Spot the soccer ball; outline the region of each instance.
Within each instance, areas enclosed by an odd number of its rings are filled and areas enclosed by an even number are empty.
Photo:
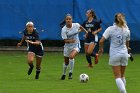
[[[86,74],[84,73],[80,75],[79,79],[81,83],[87,83],[89,80],[89,76]]]

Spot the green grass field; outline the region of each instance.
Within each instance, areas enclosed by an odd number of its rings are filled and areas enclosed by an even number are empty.
[[[87,65],[84,54],[80,54],[76,57],[75,61],[75,66],[72,80],[68,80],[68,76],[64,81],[60,80],[61,75],[62,73],[63,53],[54,53],[46,52],[42,63],[42,69],[39,80],[35,80],[34,78],[35,74],[35,68],[30,76],[27,75],[28,64],[27,66],[26,61],[26,52],[0,52],[0,93],[119,93],[118,89],[117,89],[115,81],[113,76],[112,71],[110,66],[108,66],[108,55],[106,54],[101,57],[100,60],[99,64],[95,65],[93,69],[89,68],[87,68]],[[135,61],[136,62],[130,62],[129,60],[129,64],[126,71],[127,87],[126,85],[128,93],[140,93],[140,55],[136,54],[138,55],[134,55]],[[90,79],[88,83],[80,83],[79,80],[79,76],[82,72],[88,74]]]

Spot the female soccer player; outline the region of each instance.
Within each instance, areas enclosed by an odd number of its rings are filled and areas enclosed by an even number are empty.
[[[24,39],[27,43],[28,49],[27,47],[28,53],[27,57],[28,63],[28,64],[30,67],[28,71],[28,75],[29,75],[31,74],[34,67],[33,63],[34,59],[35,56],[36,58],[36,74],[35,79],[39,79],[39,76],[41,67],[41,63],[43,55],[43,47],[41,41],[39,40],[39,36],[37,31],[34,29],[34,25],[33,22],[27,22],[26,27],[26,28],[23,33],[24,33],[24,35],[20,43],[17,44],[17,46],[21,46],[24,41]]]
[[[107,28],[104,33],[102,38],[101,39],[99,43],[99,54],[102,54],[103,50],[103,44],[105,40],[106,39],[110,38],[110,52],[109,65],[113,66],[112,67],[112,68],[116,82],[117,85],[120,91],[120,93],[127,93],[126,91],[125,84],[126,86],[125,74],[124,76],[125,72],[125,69],[128,63],[128,50],[127,50],[129,46],[130,36],[130,32],[126,24],[125,18],[123,14],[121,13],[117,13],[115,16],[115,21],[114,25]]]
[[[74,59],[76,55],[77,55],[80,50],[80,41],[78,35],[80,31],[86,31],[84,32],[88,33],[84,28],[77,23],[72,23],[72,16],[69,14],[67,14],[65,18],[66,25],[62,28],[62,32],[61,33],[62,39],[63,39],[65,43],[64,48],[64,61],[63,70],[63,74],[61,78],[61,80],[64,80],[66,75],[66,71],[68,66],[69,63],[70,65],[69,79],[72,79],[72,75],[74,66]]]
[[[88,67],[94,67],[92,65],[91,56],[94,57],[95,57],[95,62],[93,63],[97,64],[98,62],[98,54],[95,53],[94,49],[98,41],[98,38],[97,33],[101,31],[102,29],[100,25],[101,22],[97,20],[97,18],[95,12],[91,9],[89,10],[88,10],[86,14],[87,18],[86,22],[85,20],[82,26],[88,31],[88,35],[84,37],[87,38],[85,40],[84,49],[85,47],[86,58],[89,64]]]

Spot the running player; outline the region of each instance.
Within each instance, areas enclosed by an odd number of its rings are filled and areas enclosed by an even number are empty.
[[[102,54],[103,50],[103,44],[106,39],[110,39],[110,52],[109,65],[113,66],[112,67],[112,68],[116,82],[117,85],[120,91],[120,93],[127,93],[126,90],[125,86],[126,84],[125,75],[125,71],[126,67],[128,64],[128,50],[127,50],[129,47],[130,36],[130,32],[126,24],[125,18],[123,14],[121,13],[117,13],[115,16],[115,21],[114,25],[107,28],[104,33],[102,38],[101,39],[99,43],[99,54]]]
[[[84,32],[88,33],[84,28],[77,23],[72,23],[72,16],[69,14],[67,14],[65,18],[66,25],[62,28],[62,32],[61,33],[62,39],[63,39],[65,43],[64,48],[64,59],[63,70],[63,74],[61,78],[61,80],[65,80],[66,72],[68,65],[70,64],[69,80],[70,79],[72,79],[72,75],[74,66],[74,60],[75,56],[79,53],[80,49],[80,41],[78,35],[80,31],[86,31]]]
[[[34,29],[34,25],[33,22],[27,22],[26,27],[27,28],[23,31],[24,35],[20,43],[17,44],[18,47],[21,46],[24,41],[28,42],[27,43],[28,49],[27,47],[28,52],[27,59],[28,59],[28,63],[29,67],[28,74],[29,75],[31,74],[34,67],[33,63],[34,59],[35,56],[36,58],[36,72],[35,79],[39,79],[39,76],[41,67],[41,63],[43,55],[43,47],[41,41],[39,40],[39,36],[37,31]]]
[[[88,35],[84,37],[87,38],[85,40],[84,49],[85,47],[86,58],[88,62],[89,66],[88,64],[88,67],[93,67],[91,59],[91,55],[93,57],[95,57],[94,63],[97,64],[98,62],[98,54],[94,51],[96,50],[94,50],[96,45],[98,41],[98,35],[97,35],[102,29],[100,25],[101,21],[98,21],[95,13],[92,9],[88,10],[86,14],[87,18],[86,22],[85,20],[82,26],[88,31]]]

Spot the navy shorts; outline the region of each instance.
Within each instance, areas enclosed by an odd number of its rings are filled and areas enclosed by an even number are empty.
[[[42,57],[44,54],[43,48],[41,47],[30,47],[26,50],[29,52],[31,52],[35,53],[36,56]]]
[[[96,43],[94,38],[86,38],[85,40],[85,44],[89,44],[92,43],[96,44],[97,42]]]

